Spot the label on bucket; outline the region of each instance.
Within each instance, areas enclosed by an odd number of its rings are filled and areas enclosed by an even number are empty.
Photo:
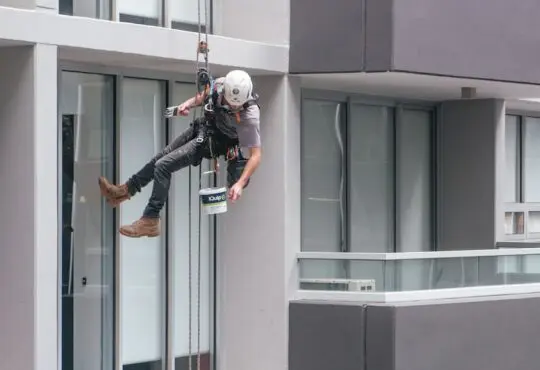
[[[216,206],[222,203],[225,203],[227,199],[226,193],[220,193],[218,194],[201,194],[201,199],[204,206]]]

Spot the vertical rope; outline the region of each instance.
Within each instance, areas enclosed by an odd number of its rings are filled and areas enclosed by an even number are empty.
[[[198,225],[197,229],[198,237],[198,249],[197,272],[197,366],[197,370],[200,370],[200,320],[201,270],[201,206],[198,202]],[[192,246],[191,227],[190,225],[189,247],[189,334],[189,346],[188,369],[192,370],[192,282]],[[201,22],[201,0],[197,0],[198,4],[198,40],[196,58],[196,79],[197,95],[201,90],[199,78],[200,61],[202,25]],[[205,1],[204,8],[205,16],[205,38],[204,63],[206,71],[209,73],[208,62],[208,17],[207,0],[202,0]],[[202,162],[199,166],[199,190],[201,189],[202,167]],[[196,118],[196,107],[193,112],[193,122]],[[204,103],[201,109],[201,117],[204,113]],[[191,205],[189,211],[190,224],[191,224]],[[190,192],[190,200],[191,198],[191,190]]]
[[[188,293],[189,295],[188,302],[189,307],[188,310],[188,369],[192,370],[192,247],[192,217],[191,200],[192,196],[191,189],[191,177],[190,175],[189,210],[189,239],[188,272],[188,286],[189,284]],[[201,17],[200,0],[197,0],[198,4],[198,40],[196,54],[195,79],[196,89],[196,97],[199,92],[199,80],[198,76],[199,66],[199,59],[201,35],[201,23],[200,21]],[[195,122],[197,109],[194,106],[193,113],[193,117],[192,121]],[[200,177],[199,179],[199,189],[200,187]],[[197,205],[200,209],[200,204]]]
[[[198,214],[198,257],[197,268],[198,272],[197,281],[197,370],[200,370],[201,366],[201,350],[200,346],[201,330],[201,322],[200,318],[201,304],[201,234],[201,207],[199,203]],[[204,65],[209,77],[210,75],[210,69],[208,63],[208,31],[209,25],[208,18],[208,2],[212,0],[204,0],[205,34],[205,44]],[[202,163],[199,166],[199,190],[201,189]],[[200,11],[199,14],[199,46],[200,44],[201,30]],[[200,10],[200,0],[198,0],[198,5]],[[209,142],[210,148],[212,145],[212,141]],[[203,111],[204,113],[204,106]]]

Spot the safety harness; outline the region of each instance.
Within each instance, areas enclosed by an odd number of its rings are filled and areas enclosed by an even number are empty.
[[[242,105],[241,109],[232,109],[230,106],[221,104],[219,100],[222,91],[215,88],[215,81],[206,68],[199,68],[197,80],[199,86],[199,93],[205,93],[204,110],[204,120],[198,124],[205,125],[198,130],[197,142],[201,144],[207,141],[210,149],[210,159],[213,159],[217,170],[217,163],[220,153],[213,153],[215,136],[219,129],[216,124],[216,120],[219,119],[219,115],[227,115],[235,117],[237,124],[241,124],[240,113],[251,106],[256,105],[260,108],[259,101],[259,97],[257,93],[252,93],[252,97]],[[238,181],[248,160],[242,154],[239,144],[229,145],[224,156],[227,163],[227,185],[230,187]],[[249,184],[249,180],[245,183],[245,188]]]

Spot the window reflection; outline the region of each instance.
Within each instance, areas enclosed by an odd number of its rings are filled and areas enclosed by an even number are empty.
[[[61,186],[62,202],[62,221],[63,229],[61,242],[62,310],[62,369],[108,370],[113,368],[114,289],[114,249],[113,216],[111,208],[105,205],[96,186],[96,180],[100,175],[111,176],[113,171],[113,158],[114,88],[112,76],[65,72],[61,76],[60,114],[61,118],[62,180]]]

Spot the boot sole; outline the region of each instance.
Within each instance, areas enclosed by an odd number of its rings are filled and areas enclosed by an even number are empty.
[[[131,235],[133,234],[126,233],[121,230],[119,230],[119,233],[127,237],[133,238],[150,237],[148,238],[156,237],[160,235],[160,232],[147,233],[140,235]]]
[[[117,199],[109,197],[106,200],[109,205],[113,208],[115,208],[119,206],[122,203],[130,199],[126,197],[125,199],[117,198]]]

